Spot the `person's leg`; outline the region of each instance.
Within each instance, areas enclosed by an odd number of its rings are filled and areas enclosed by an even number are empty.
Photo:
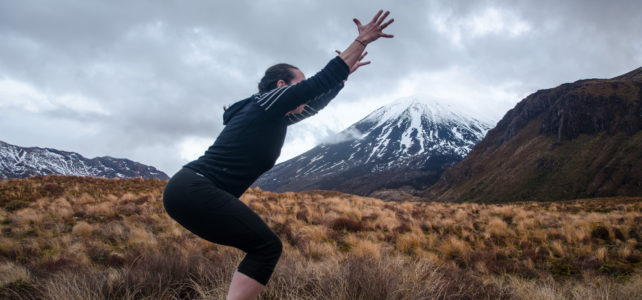
[[[244,274],[237,271],[234,273],[227,296],[226,300],[236,300],[255,299],[260,293],[263,289],[264,285],[253,279]]]
[[[164,198],[164,204],[168,214],[183,226],[195,234],[209,241],[219,244],[231,246],[241,249],[247,253],[234,276],[230,288],[230,295],[242,295],[246,292],[258,294],[267,283],[277,263],[282,251],[282,245],[280,240],[261,218],[242,202],[232,195],[216,187],[208,180],[190,171],[185,171],[172,178],[165,189]]]

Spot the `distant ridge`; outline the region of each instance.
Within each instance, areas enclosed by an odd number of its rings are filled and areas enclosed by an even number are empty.
[[[0,141],[0,179],[15,178],[25,178],[38,175],[43,176],[56,174],[63,175],[84,176],[114,178],[125,178],[140,177],[145,178],[170,179],[167,175],[153,167],[144,165],[127,159],[118,159],[107,156],[88,159],[77,153],[57,150],[56,149],[32,147],[22,147],[10,144]]]
[[[624,196],[641,196],[642,190],[642,67],[611,79],[597,79],[581,80],[531,94],[506,113],[504,117],[468,155],[463,161],[445,172],[436,184],[422,193],[425,199],[443,201],[507,202],[524,200],[551,201],[593,197]]]
[[[625,74],[612,78],[612,80],[635,80],[637,81],[642,80],[642,67],[641,67],[639,68],[638,68]]]

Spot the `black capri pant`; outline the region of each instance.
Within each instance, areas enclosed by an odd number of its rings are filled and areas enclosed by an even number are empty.
[[[225,191],[219,188],[211,181],[200,174],[188,168],[181,168],[169,181],[164,191],[163,198],[164,207],[168,214],[181,225],[193,233],[211,242],[235,247],[244,251],[246,255],[238,267],[238,272],[242,273],[264,285],[266,285],[273,272],[282,252],[282,243],[278,237],[257,214],[237,198]]]

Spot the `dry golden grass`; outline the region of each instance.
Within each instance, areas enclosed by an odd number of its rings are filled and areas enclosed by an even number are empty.
[[[641,298],[642,198],[605,198],[553,203],[514,203],[506,205],[433,203],[429,202],[386,202],[376,199],[325,191],[277,194],[251,189],[240,198],[263,217],[284,242],[284,253],[262,299],[478,299],[572,299],[589,298],[630,299]],[[163,181],[138,179],[116,180],[52,176],[18,180],[1,180],[0,186],[0,298],[35,299],[145,298],[164,299],[189,298],[223,298],[233,272],[243,255],[239,250],[212,244],[191,234],[167,216],[162,206]]]

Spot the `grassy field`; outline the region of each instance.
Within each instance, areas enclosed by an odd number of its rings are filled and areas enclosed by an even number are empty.
[[[277,194],[251,189],[240,198],[263,217],[284,242],[284,253],[261,299],[642,299],[642,198],[602,198],[550,203],[545,202],[492,205],[469,203],[459,204],[428,202],[386,202],[376,199],[325,191]],[[223,299],[232,274],[243,256],[239,250],[209,243],[188,232],[166,215],[162,205],[162,192],[166,181],[134,179],[123,180],[50,176],[0,182],[0,299]]]

